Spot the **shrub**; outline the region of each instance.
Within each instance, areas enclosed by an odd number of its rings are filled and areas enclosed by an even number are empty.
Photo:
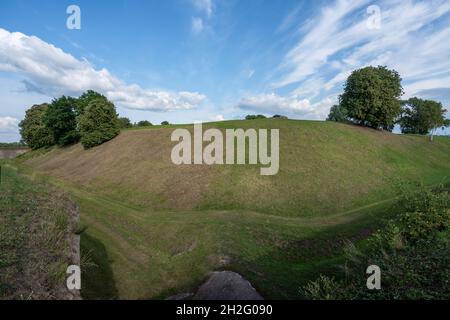
[[[162,120],[161,125],[168,125],[171,124],[167,121],[163,121]]]
[[[407,192],[399,202],[396,209],[398,213],[394,218],[390,219],[384,228],[378,231],[369,238],[362,252],[351,245],[345,252],[345,281],[335,281],[325,277],[321,277],[315,281],[309,283],[299,291],[305,298],[324,299],[422,299],[450,299],[450,291],[447,286],[450,281],[450,274],[447,269],[450,264],[449,232],[450,210],[450,197],[448,191],[443,188],[439,188],[432,191],[423,188],[417,192]],[[372,264],[379,266],[382,272],[382,290],[368,291],[365,286],[366,280],[365,269]]]
[[[81,135],[81,143],[86,148],[90,148],[101,144],[112,139],[120,133],[119,123],[115,107],[111,102],[102,99],[98,99],[90,102],[90,103],[83,113],[78,119],[78,124]]]
[[[312,300],[336,300],[342,298],[341,288],[341,284],[334,279],[323,275],[321,275],[318,279],[314,281],[310,281],[302,290],[302,294],[305,299]]]

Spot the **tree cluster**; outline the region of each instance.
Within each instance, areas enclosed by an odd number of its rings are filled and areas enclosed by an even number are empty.
[[[399,124],[403,133],[426,134],[431,133],[431,137],[437,128],[450,125],[450,121],[445,119],[446,110],[443,108],[441,103],[429,100],[423,100],[415,97],[405,101],[399,100],[403,93],[400,75],[394,70],[390,70],[382,66],[374,67],[370,66],[354,71],[348,78],[344,86],[344,91],[339,98],[339,104],[332,107],[327,119],[328,121],[347,122],[354,123],[378,129],[382,129],[392,131],[396,123]]]
[[[86,148],[90,148],[110,140],[119,134],[121,125],[118,118],[114,104],[109,101],[106,97],[94,91],[89,90],[77,98],[64,96],[55,99],[49,104],[45,103],[40,105],[35,105],[26,111],[25,118],[19,124],[21,134],[24,141],[33,149],[52,146],[53,145],[65,146],[79,142]]]

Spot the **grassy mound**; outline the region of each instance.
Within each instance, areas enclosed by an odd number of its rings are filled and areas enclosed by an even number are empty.
[[[46,155],[27,161],[33,167],[100,195],[104,195],[134,206],[156,210],[182,210],[203,209],[226,210],[243,209],[285,216],[304,216],[330,214],[392,197],[393,183],[397,179],[420,180],[427,184],[440,182],[445,178],[450,178],[450,139],[442,138],[430,144],[425,137],[413,136],[401,136],[359,127],[330,122],[271,120],[233,121],[208,125],[220,128],[280,128],[280,172],[274,176],[260,176],[259,165],[236,165],[208,166],[204,165],[176,166],[170,160],[171,149],[175,144],[170,141],[171,128],[156,128],[126,131],[114,140],[86,152],[80,145],[54,150]]]
[[[209,270],[225,269],[237,271],[250,281],[263,296],[269,298],[299,298],[299,288],[322,273],[333,272],[342,261],[342,251],[347,241],[358,242],[368,237],[386,215],[392,214],[391,207],[397,195],[397,183],[401,181],[420,181],[428,185],[438,184],[450,179],[450,139],[440,137],[432,144],[425,137],[396,135],[355,126],[326,122],[263,119],[212,123],[203,127],[230,128],[280,128],[280,172],[275,176],[261,176],[258,165],[174,166],[169,157],[174,144],[169,140],[174,126],[156,127],[124,131],[116,138],[96,148],[85,150],[79,145],[65,148],[27,154],[21,161],[44,174],[52,176],[55,183],[69,190],[80,207],[82,222],[89,228],[81,235],[82,252],[96,263],[97,267],[84,270],[83,295],[88,298],[161,298],[182,291],[193,291],[206,277]]]

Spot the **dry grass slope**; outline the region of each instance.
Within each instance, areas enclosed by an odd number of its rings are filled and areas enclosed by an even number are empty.
[[[330,214],[388,198],[394,191],[392,185],[395,180],[412,180],[435,184],[441,179],[450,178],[450,139],[442,138],[430,144],[425,137],[411,136],[401,136],[360,127],[326,122],[274,120],[254,120],[225,122],[208,125],[221,128],[280,128],[280,173],[275,176],[260,176],[258,166],[242,165],[226,166],[210,166],[204,165],[176,166],[171,163],[170,152],[175,143],[170,142],[171,128],[159,128],[125,131],[117,138],[96,148],[85,151],[80,145],[54,150],[43,156],[31,159],[27,163],[37,169],[69,182],[75,185],[133,206],[155,210],[228,209],[243,209],[288,216],[303,216],[315,214]]]

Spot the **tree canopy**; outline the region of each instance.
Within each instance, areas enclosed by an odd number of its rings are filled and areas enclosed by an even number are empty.
[[[97,92],[92,90],[89,90],[85,92],[76,100],[76,108],[75,108],[77,115],[78,116],[82,114],[89,104],[91,102],[100,99],[104,101],[108,101],[106,97],[103,95]]]
[[[374,67],[370,66],[354,71],[348,78],[344,87],[344,93],[339,97],[341,111],[345,110],[348,118],[357,123],[374,128],[382,128],[388,130],[392,130],[396,120],[400,114],[401,110],[401,103],[400,98],[403,93],[403,89],[401,85],[401,79],[398,73],[394,70],[390,70],[382,66]]]
[[[55,99],[52,102],[48,107],[44,117],[44,121],[45,125],[49,130],[52,133],[54,141],[59,145],[63,146],[78,142],[79,140],[79,135],[77,131],[76,115],[75,111],[77,100],[71,97],[62,96],[61,98]]]
[[[147,126],[151,126],[153,124],[149,121],[145,120],[142,120],[140,121],[136,124],[139,127]]]
[[[102,98],[91,100],[78,119],[78,127],[80,132],[82,145],[86,148],[90,148],[101,144],[112,139],[120,133],[120,127],[115,107],[111,102]]]
[[[402,133],[417,134],[426,134],[430,133],[433,134],[436,129],[440,127],[449,126],[449,120],[445,119],[445,114],[447,110],[443,108],[442,103],[430,100],[425,100],[415,97],[414,97],[404,102],[404,103],[399,123],[401,127]]]
[[[330,110],[330,112],[326,120],[329,121],[343,122],[347,122],[348,120],[347,112],[345,108],[344,108],[340,105],[333,105]]]
[[[131,122],[129,118],[125,117],[122,117],[118,118],[120,128],[124,129],[129,128],[130,128],[134,125]]]
[[[47,111],[49,105],[45,103],[40,105],[35,105],[26,111],[25,118],[19,123],[20,131],[22,138],[30,148],[35,149],[53,145],[54,141],[53,134],[45,124],[44,121],[44,117]]]

